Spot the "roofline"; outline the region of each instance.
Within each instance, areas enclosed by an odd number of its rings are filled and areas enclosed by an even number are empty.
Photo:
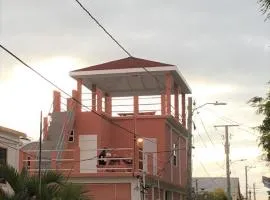
[[[94,69],[94,70],[90,68],[96,68],[97,66],[108,65],[112,63],[116,63],[120,61],[120,62],[124,60],[130,59],[134,59],[134,62],[138,62],[142,61],[149,62],[153,62],[161,65],[162,66],[168,67],[170,66],[174,66],[173,64],[169,64],[161,62],[150,60],[142,58],[132,57],[134,56],[128,56],[130,57],[119,58],[121,59],[113,60],[108,62],[100,63],[102,64],[97,64],[90,66],[79,69],[77,69],[70,72],[86,71],[90,71],[105,70],[109,70],[107,69],[103,69],[103,67],[99,67],[102,69]],[[119,68],[122,69],[129,69],[127,68]],[[136,67],[129,67],[132,68],[138,68]],[[112,68],[115,69],[119,69],[117,68]],[[143,69],[143,66],[142,67]]]
[[[10,134],[14,136],[21,137],[26,137],[28,136],[24,133],[11,129],[6,127],[0,126],[0,131],[6,133]]]
[[[134,68],[116,69],[112,69],[98,70],[80,71],[72,71],[69,73],[71,77],[80,76],[96,75],[107,74],[120,74],[129,72],[130,73],[143,72],[150,71],[148,72],[163,71],[170,71],[175,70],[178,68],[175,66],[159,66],[157,67],[148,67],[142,68],[144,67],[138,68]],[[166,67],[166,70],[164,70],[164,67]]]
[[[103,75],[122,74],[131,73],[152,72],[172,71],[175,71],[183,81],[186,86],[189,93],[191,94],[192,92],[190,87],[187,82],[183,76],[180,72],[177,66],[173,65],[171,66],[166,66],[150,67],[142,68],[144,67],[139,68],[135,68],[117,69],[98,70],[80,71],[73,71],[69,72],[69,74],[72,78],[76,79],[77,78],[81,78],[85,76],[94,75]]]

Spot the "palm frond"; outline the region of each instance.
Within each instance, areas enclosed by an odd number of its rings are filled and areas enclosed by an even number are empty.
[[[260,8],[263,15],[266,15],[266,20],[269,19],[270,19],[270,0],[258,0],[259,4],[260,4]]]
[[[23,186],[21,181],[20,175],[16,170],[16,169],[10,166],[6,165],[0,165],[0,177],[6,180],[10,185],[13,189],[15,193],[19,191],[20,191]]]

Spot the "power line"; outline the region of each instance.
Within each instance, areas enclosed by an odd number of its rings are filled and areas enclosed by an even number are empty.
[[[213,146],[214,148],[215,146],[215,145],[212,140],[208,133],[208,132],[204,123],[200,115],[198,113],[199,119],[202,125],[207,136],[209,140]]]
[[[124,52],[136,62],[135,57],[133,57],[131,53],[125,48],[120,43],[114,36],[110,33],[109,32],[93,15],[94,14],[91,14],[89,10],[87,10],[83,4],[78,0],[75,0],[75,1],[87,14],[101,29],[105,32],[107,36],[113,40]],[[146,67],[142,66],[141,68],[142,68],[154,78],[157,83],[159,88],[161,87],[159,86],[164,84],[161,84],[159,80],[158,80],[156,76],[154,76],[149,70],[148,71]]]
[[[44,76],[41,73],[34,69],[29,65],[17,56],[2,45],[0,43],[0,47],[9,54],[21,63],[26,67],[28,68],[43,79],[50,84],[63,93],[69,97],[74,101],[79,104],[85,108],[90,111],[90,110],[87,106],[83,105],[80,101],[73,97],[69,94],[54,83]],[[93,110],[92,111],[93,113],[108,121],[112,124],[125,131],[130,134],[134,135],[138,137],[141,137],[141,135],[135,133],[135,132],[128,129],[122,126],[107,118],[107,117],[100,114]],[[146,138],[144,138],[144,139],[149,141],[153,143],[156,143],[151,140]]]
[[[236,121],[231,119],[230,118],[223,115],[223,116],[218,115],[216,112],[209,108],[204,108],[209,111],[215,115],[222,120],[226,122],[233,123],[237,124],[239,127],[237,127],[238,129],[246,132],[254,136],[256,136],[256,134],[244,128],[241,128],[241,126],[244,126],[248,128],[248,129],[252,129],[251,128]]]
[[[80,1],[76,0],[75,0],[78,4],[90,17],[108,36],[124,51],[129,57],[132,57],[131,53],[120,44],[120,42],[118,42],[114,36],[111,36],[113,35],[109,33],[103,25],[101,25],[101,23],[88,11]]]

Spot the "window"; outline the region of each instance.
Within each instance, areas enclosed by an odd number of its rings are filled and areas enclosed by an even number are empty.
[[[31,158],[29,155],[27,158],[27,169],[30,169],[31,165],[31,160],[30,162]]]
[[[177,152],[176,147],[177,147],[175,143],[173,145],[173,165],[175,165],[176,167],[177,163]]]
[[[3,148],[0,147],[0,164],[6,164],[7,162],[7,149]]]
[[[165,200],[171,200],[172,198],[172,193],[169,191],[165,191]]]
[[[68,141],[70,142],[74,142],[74,130],[72,129],[69,135]]]

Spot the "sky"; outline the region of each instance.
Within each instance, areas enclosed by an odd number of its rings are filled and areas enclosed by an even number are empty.
[[[267,88],[266,84],[270,79],[270,22],[265,22],[256,0],[228,0],[224,1],[216,0],[194,0],[190,1],[174,0],[167,1],[157,0],[119,0],[109,1],[101,0],[97,1],[81,0],[92,13],[121,43],[133,56],[177,65],[193,90],[193,96],[198,106],[207,102],[221,101],[226,102],[227,106],[218,106],[208,105],[199,110],[193,117],[197,128],[194,132],[193,170],[194,176],[225,176],[224,161],[224,129],[220,128],[216,129],[212,126],[220,124],[240,124],[240,126],[230,128],[231,158],[232,162],[231,169],[232,175],[240,178],[241,189],[244,195],[244,165],[256,167],[249,170],[250,184],[256,183],[258,199],[268,199],[261,183],[261,175],[269,175],[270,170],[260,158],[262,151],[257,145],[258,133],[250,128],[259,124],[263,117],[256,115],[254,109],[247,105],[247,101],[254,96],[265,95]],[[53,0],[42,1],[30,0],[21,1],[11,0],[0,0],[0,43],[6,47],[62,88],[69,92],[75,87],[75,83],[68,75],[68,71],[121,58],[127,57],[78,6],[74,0],[57,1]],[[0,125],[16,129],[25,132],[34,139],[38,137],[40,109],[45,113],[49,112],[52,101],[52,92],[53,88],[0,49]],[[236,162],[241,159],[247,159],[246,161]]]

